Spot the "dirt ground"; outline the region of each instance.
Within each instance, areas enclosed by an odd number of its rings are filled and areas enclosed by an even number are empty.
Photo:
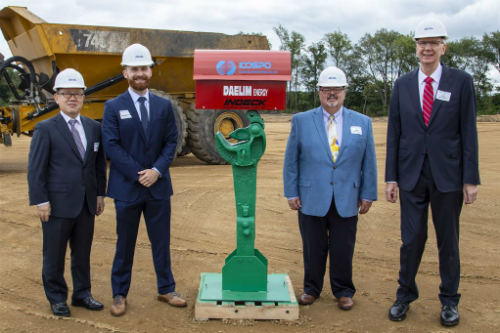
[[[500,122],[479,122],[481,186],[477,203],[463,208],[461,223],[461,240],[462,276],[460,288],[462,299],[460,304],[461,324],[453,328],[443,328],[439,322],[440,304],[437,296],[439,283],[437,249],[431,223],[428,243],[418,277],[421,298],[413,303],[407,319],[399,324],[388,320],[388,310],[395,297],[399,264],[400,231],[399,224],[399,205],[385,202],[383,177],[384,173],[386,123],[384,119],[373,119],[378,165],[379,201],[374,203],[371,211],[359,219],[354,266],[354,279],[357,289],[354,309],[348,313],[339,309],[329,288],[325,288],[319,300],[313,306],[300,307],[300,319],[296,322],[237,320],[213,320],[201,322],[194,321],[194,305],[197,297],[200,272],[220,272],[224,259],[235,247],[235,208],[231,166],[208,166],[191,155],[176,159],[170,169],[173,181],[171,248],[173,269],[178,291],[190,302],[187,309],[173,308],[156,300],[156,282],[147,233],[143,222],[139,234],[127,315],[119,318],[110,316],[111,290],[110,275],[116,240],[113,200],[106,199],[106,211],[96,221],[91,265],[92,269],[93,295],[105,304],[104,312],[91,312],[81,308],[71,308],[72,317],[63,319],[52,316],[43,291],[41,276],[42,243],[41,226],[33,207],[29,207],[26,180],[27,161],[30,139],[26,137],[14,138],[12,148],[0,147],[0,332],[164,332],[174,330],[181,332],[364,332],[500,332],[500,233],[498,212],[500,208]],[[256,247],[269,259],[269,273],[289,273],[297,296],[301,294],[303,273],[301,241],[295,212],[290,210],[283,195],[282,176],[283,157],[290,126],[290,116],[264,115],[266,121],[267,149],[259,165],[257,199],[257,232]],[[66,278],[71,287],[70,261],[67,257]]]

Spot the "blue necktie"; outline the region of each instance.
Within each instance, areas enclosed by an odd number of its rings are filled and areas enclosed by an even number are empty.
[[[144,130],[144,132],[147,136],[149,120],[147,110],[145,104],[146,98],[144,97],[139,97],[138,102],[139,100],[140,106],[141,116],[141,120],[142,126]]]

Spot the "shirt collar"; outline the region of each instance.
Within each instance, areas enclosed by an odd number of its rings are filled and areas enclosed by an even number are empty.
[[[440,62],[438,66],[436,69],[430,76],[438,85],[439,87],[439,83],[441,76],[443,68]],[[421,67],[419,68],[418,77],[419,83],[422,84],[427,77],[427,75],[422,71]]]
[[[140,97],[145,97],[149,104],[149,91],[147,88],[145,95],[140,95],[135,92],[129,87],[128,90],[131,96],[134,103],[138,103],[137,102]]]
[[[334,121],[338,122],[337,123],[342,120],[343,116],[343,113],[344,109],[342,105],[340,109],[337,113],[333,114],[335,115]],[[324,117],[325,121],[328,121],[330,116],[330,112],[329,114],[322,106],[322,110]]]
[[[65,114],[64,112],[60,111],[60,113],[64,119],[66,123],[70,123],[68,122],[72,119],[78,120],[76,121],[80,124],[82,124],[80,116],[80,114],[78,114],[76,118],[72,118]]]

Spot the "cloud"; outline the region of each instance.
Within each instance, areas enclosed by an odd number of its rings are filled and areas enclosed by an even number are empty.
[[[296,1],[288,0],[218,1],[192,0],[183,2],[170,0],[161,1],[147,0],[140,2],[128,0],[55,0],[48,1],[32,0],[9,0],[10,5],[27,6],[29,10],[50,23],[128,27],[134,28],[216,32],[235,34],[239,32],[260,32],[267,36],[275,49],[279,49],[279,41],[272,28],[280,23],[290,31],[296,31],[305,36],[307,44],[321,40],[326,33],[340,30],[345,33],[355,42],[366,33],[374,34],[377,30],[384,28],[406,34],[410,33],[423,18],[434,17],[443,21],[452,40],[468,36],[482,37],[484,33],[499,30],[500,22],[500,2],[496,0],[437,0],[430,2],[418,2],[406,0],[382,0],[376,1],[364,0],[354,1],[336,0]],[[11,56],[6,43],[0,36],[0,51],[5,55]]]

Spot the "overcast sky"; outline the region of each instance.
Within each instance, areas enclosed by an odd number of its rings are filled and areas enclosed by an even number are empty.
[[[445,25],[451,40],[469,36],[481,38],[483,34],[500,30],[500,0],[440,0],[426,1],[410,0],[315,0],[311,1],[285,0],[234,0],[230,1],[208,0],[134,0],[0,0],[0,7],[8,6],[24,6],[41,18],[50,23],[78,24],[211,32],[218,32],[233,34],[240,32],[260,32],[267,36],[276,51],[281,43],[272,29],[281,23],[286,29],[297,31],[306,37],[306,44],[319,41],[326,33],[340,30],[345,33],[355,42],[367,32],[372,34],[382,28],[397,31],[404,34],[410,33],[422,19],[429,17],[440,19]],[[3,36],[0,39],[0,52],[10,58],[11,53]]]

